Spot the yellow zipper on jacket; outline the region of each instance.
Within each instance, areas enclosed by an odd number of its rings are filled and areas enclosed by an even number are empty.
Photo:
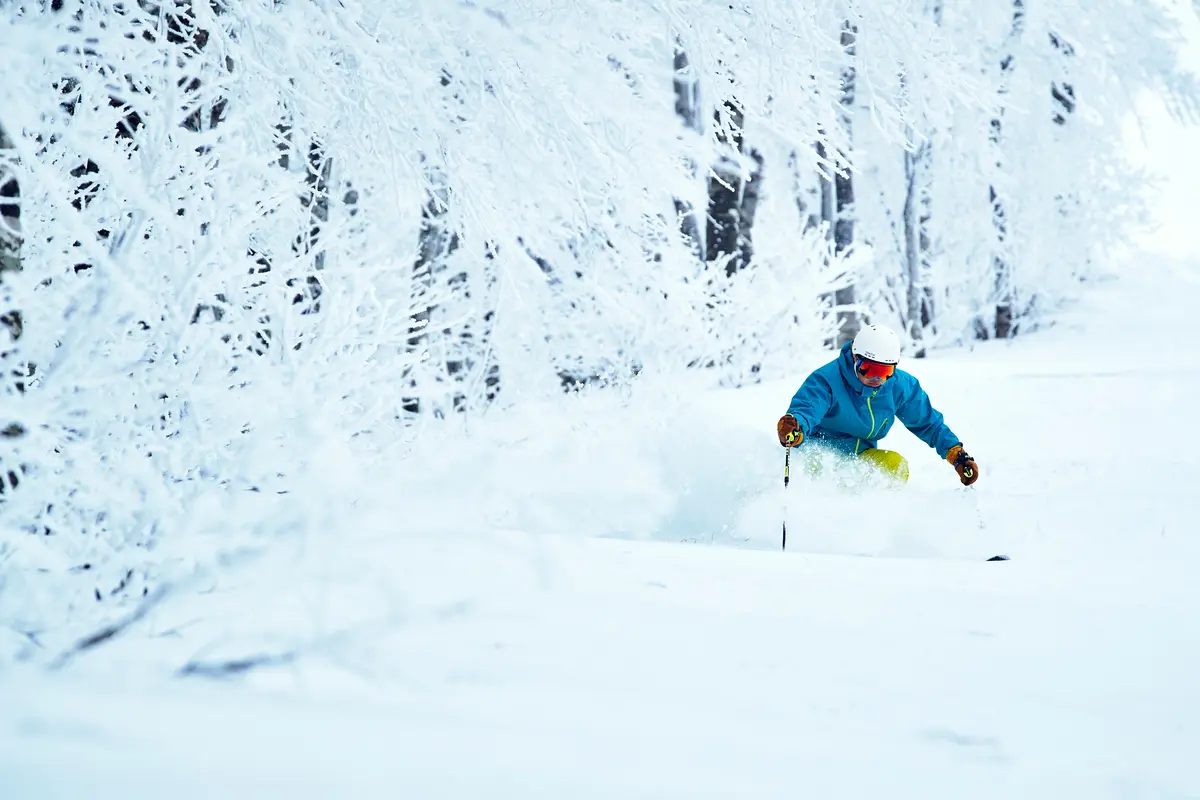
[[[871,401],[878,393],[878,389],[867,398],[867,405],[871,420],[872,426],[867,438],[870,440],[873,436],[876,427],[876,423],[872,408]]]
[[[879,393],[877,388],[867,399],[867,405],[871,420],[872,426],[867,438],[869,439],[873,436],[875,428],[875,420],[871,403],[871,400]],[[859,454],[859,450],[863,439],[860,438],[856,440],[855,456]]]

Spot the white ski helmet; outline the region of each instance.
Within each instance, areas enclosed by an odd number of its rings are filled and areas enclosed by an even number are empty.
[[[852,348],[852,355],[880,363],[894,365],[899,363],[901,346],[898,336],[889,328],[878,325],[868,325],[859,330],[853,341]]]

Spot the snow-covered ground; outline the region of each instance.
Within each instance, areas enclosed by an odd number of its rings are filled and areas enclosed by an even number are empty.
[[[1200,287],[1195,266],[1152,259],[1137,276],[1098,286],[1061,326],[1012,344],[991,344],[910,364],[981,465],[983,479],[970,493],[957,486],[952,470],[903,430],[887,441],[910,456],[915,477],[907,490],[842,492],[797,478],[789,491],[789,550],[779,553],[782,454],[772,428],[794,383],[673,399],[669,426],[637,399],[589,401],[582,419],[544,436],[475,445],[428,468],[428,496],[398,490],[351,528],[312,538],[169,597],[121,637],[48,672],[8,665],[0,673],[0,798],[108,797],[673,797],[1200,798],[1193,757],[1200,751],[1200,592],[1192,572],[1200,549],[1191,441],[1200,373],[1164,345],[1188,331],[1187,295]],[[254,656],[270,661],[236,678],[211,679],[206,668]],[[458,471],[455,495],[434,487]],[[984,563],[992,552],[1010,553],[1010,563]]]
[[[914,479],[904,491],[842,490],[797,475],[785,496],[774,422],[811,364],[797,364],[795,379],[742,391],[698,392],[648,376],[630,395],[577,398],[495,422],[484,439],[430,437],[397,470],[394,493],[360,499],[339,525],[179,584],[117,638],[72,658],[41,653],[30,663],[0,662],[0,799],[195,797],[606,798],[1200,798],[1200,627],[1200,593],[1193,572],[1200,549],[1193,443],[1200,383],[1192,324],[1200,267],[1151,241],[1119,280],[1098,284],[1056,327],[1011,343],[991,343],[909,364],[981,466],[982,481],[964,491],[948,465],[899,427],[885,444],[910,456]],[[778,550],[785,504],[790,546]],[[31,646],[0,638],[5,655]],[[7,601],[24,588],[10,576]],[[1011,562],[984,562],[1001,551]]]

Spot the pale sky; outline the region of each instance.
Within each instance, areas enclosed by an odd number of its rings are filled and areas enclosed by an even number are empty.
[[[1141,102],[1140,125],[1130,124],[1130,152],[1134,160],[1158,174],[1163,182],[1161,191],[1153,203],[1154,216],[1158,222],[1158,228],[1142,238],[1145,249],[1175,256],[1195,255],[1200,252],[1200,124],[1188,125],[1172,120],[1159,100],[1147,97]]]
[[[1143,238],[1144,249],[1180,257],[1200,254],[1200,123],[1188,125],[1172,120],[1159,98],[1147,96],[1139,104],[1140,125],[1132,122],[1127,128],[1131,156],[1139,163],[1159,174],[1164,183],[1162,190],[1154,204],[1154,214],[1160,227]],[[1191,41],[1191,46],[1184,55],[1184,66],[1200,75],[1200,21],[1193,15],[1184,15],[1182,29]]]

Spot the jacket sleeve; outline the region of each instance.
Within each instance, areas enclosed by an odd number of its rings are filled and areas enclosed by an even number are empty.
[[[832,389],[825,377],[818,372],[811,373],[795,394],[789,406],[788,413],[796,418],[803,433],[807,437],[811,432],[825,417],[833,402]]]
[[[943,415],[932,406],[927,394],[916,379],[911,377],[911,384],[904,393],[902,401],[897,407],[897,417],[913,434],[937,451],[938,455],[944,458],[951,447],[961,442],[944,422]]]

